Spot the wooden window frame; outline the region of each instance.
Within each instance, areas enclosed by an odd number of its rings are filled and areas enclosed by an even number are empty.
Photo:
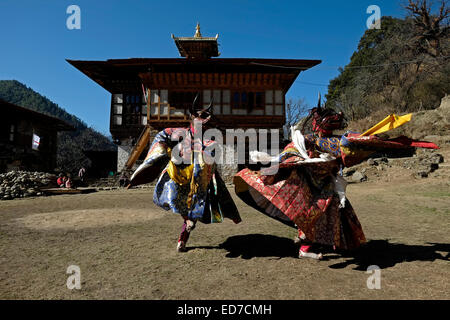
[[[111,103],[110,122],[110,128],[116,127],[120,127],[124,125],[124,119],[123,115],[124,109],[124,100],[123,98],[124,94],[122,93],[115,93],[111,95]],[[115,105],[120,105],[122,108],[122,114],[119,114],[115,113]],[[120,125],[115,123],[114,118],[120,115],[122,118],[122,122]],[[117,103],[115,100],[115,96],[120,94],[121,96],[122,94],[122,101],[121,103]]]
[[[161,120],[166,121],[170,120],[177,121],[189,120],[188,110],[189,104],[192,104],[192,102],[188,102],[184,97],[181,98],[180,103],[176,102],[177,105],[174,105],[171,95],[176,94],[190,93],[194,98],[197,93],[199,93],[199,97],[197,101],[198,104],[202,104],[203,100],[203,90],[194,91],[192,90],[186,90],[180,89],[174,90],[162,88],[157,89],[153,88],[154,89],[148,89],[149,95],[149,100],[147,104],[150,108],[154,106],[157,107],[157,115],[152,115],[149,108],[147,120],[148,122]],[[167,90],[167,103],[163,103],[161,97],[161,90]],[[184,116],[177,116],[170,114],[174,110],[184,110]],[[157,103],[151,103],[151,95],[156,92],[159,98]],[[162,115],[161,112],[163,106],[167,106],[167,115]]]
[[[113,116],[111,120],[114,126],[143,126],[142,119],[143,116],[147,116],[147,113],[142,113],[142,107],[144,106],[143,99],[143,95],[138,93],[129,92],[127,93],[122,93],[122,104],[114,102],[114,98],[113,96],[112,111]],[[114,116],[121,115],[122,117],[122,124],[120,125],[114,124]],[[122,114],[116,114],[114,111],[114,105],[122,105]],[[138,106],[138,112],[134,112],[131,109],[129,113],[126,106],[130,105],[135,111]],[[127,102],[127,97],[133,97],[130,102]],[[127,121],[130,119],[136,119],[133,121]],[[134,101],[137,97],[138,102]],[[137,117],[137,122],[136,120]]]
[[[266,105],[265,98],[265,90],[244,90],[246,91],[241,90],[237,91],[238,90],[233,90],[231,91],[230,92],[230,104],[231,110],[245,110],[249,111],[250,109],[250,94],[254,95],[253,96],[253,106],[250,110],[264,110]],[[257,94],[261,94],[262,104],[258,106],[256,104],[256,96]],[[237,95],[238,93],[239,97],[238,107],[236,107],[235,102],[235,98],[234,100],[236,93]],[[247,101],[245,105],[243,105],[243,96],[245,93],[247,97],[246,99]]]
[[[9,127],[7,141],[11,143],[14,143],[16,139],[17,127],[17,125],[13,123],[11,123]],[[11,138],[12,136],[12,140]]]
[[[170,120],[177,121],[189,120],[188,109],[190,102],[183,102],[186,98],[182,97],[179,104],[175,105],[172,96],[175,93],[191,93],[193,98],[198,91],[199,97],[196,104],[203,107],[210,103],[204,99],[205,91],[209,91],[210,98],[214,97],[214,92],[219,90],[220,96],[220,101],[214,101],[214,106],[218,107],[220,113],[216,116],[241,116],[238,114],[233,114],[233,110],[247,110],[245,115],[256,116],[275,116],[277,117],[284,116],[285,108],[285,91],[278,89],[265,90],[261,89],[245,90],[220,89],[208,88],[195,90],[189,89],[177,89],[173,90],[169,89],[160,88],[158,89],[148,89],[147,114],[147,122],[158,121],[166,121]],[[240,107],[242,99],[242,93],[250,94],[254,95],[253,102],[254,100],[252,111],[258,111],[262,114],[252,115],[248,105]],[[161,90],[167,90],[168,94],[168,99],[167,103],[163,103],[161,95]],[[184,109],[184,116],[175,116],[171,114],[173,110],[180,110]],[[282,103],[276,103],[276,91],[281,91]],[[266,91],[272,91],[272,102],[266,101]],[[155,91],[158,96],[158,103],[151,103],[152,95]],[[239,109],[234,102],[234,94],[239,93]],[[224,99],[226,90],[230,93],[230,97],[229,102],[225,103]],[[266,105],[271,105],[273,113],[268,115],[266,112]],[[162,106],[167,106],[167,115],[161,115]],[[257,106],[257,94],[261,94],[261,103]],[[157,114],[151,114],[151,107],[157,107]],[[276,115],[276,108],[282,106],[281,114]],[[225,105],[229,106],[229,114],[224,114]],[[126,100],[124,93],[124,105]],[[124,119],[122,124],[124,124]]]
[[[264,95],[264,101],[265,99],[264,107],[264,113],[266,116],[266,106],[270,105],[272,108],[272,115],[268,115],[270,116],[274,116],[278,117],[285,116],[285,93],[283,90],[279,89],[268,89],[270,90],[265,90]],[[270,104],[266,99],[266,92],[268,91],[272,91],[272,101]],[[276,100],[276,94],[277,90],[281,92],[281,99],[282,97],[281,103],[277,103]],[[276,114],[276,107],[282,106],[282,110],[281,114]]]

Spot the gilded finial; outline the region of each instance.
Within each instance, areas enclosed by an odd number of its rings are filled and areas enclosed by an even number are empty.
[[[200,32],[200,24],[197,22],[195,35],[193,36],[196,38],[201,38],[202,36]]]

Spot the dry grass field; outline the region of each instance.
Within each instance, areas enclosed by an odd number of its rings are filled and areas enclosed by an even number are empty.
[[[324,261],[302,260],[296,258],[297,248],[292,241],[295,231],[251,209],[235,197],[243,220],[238,226],[229,221],[215,225],[198,224],[191,237],[187,253],[177,253],[175,248],[182,221],[179,216],[163,210],[152,204],[152,189],[100,191],[92,194],[55,196],[20,199],[0,202],[0,299],[295,299],[450,299],[450,182],[440,176],[417,180],[402,171],[385,180],[348,185],[348,196],[357,213],[368,239],[367,245],[354,253],[337,253],[323,248],[325,255]],[[69,290],[66,285],[67,277],[66,271],[71,264],[81,267],[81,290]],[[369,290],[366,284],[370,274],[366,273],[368,265],[378,265],[381,269],[381,289]]]

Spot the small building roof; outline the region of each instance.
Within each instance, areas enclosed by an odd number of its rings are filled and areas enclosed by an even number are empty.
[[[58,118],[51,116],[23,107],[16,105],[0,99],[0,109],[3,114],[16,114],[24,118],[30,119],[36,122],[40,122],[50,127],[55,129],[57,131],[72,131],[76,129],[73,126]]]
[[[218,37],[218,33],[215,37],[203,37],[200,32],[200,26],[197,22],[196,31],[193,37],[175,37],[173,34],[171,35],[179,51],[181,57],[184,57],[192,59],[207,59],[213,57],[218,57],[220,54],[218,50],[218,45],[217,41]]]

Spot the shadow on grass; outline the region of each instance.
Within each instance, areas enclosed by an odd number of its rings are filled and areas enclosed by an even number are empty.
[[[450,261],[450,244],[438,243],[428,243],[428,245],[410,245],[398,243],[391,243],[387,240],[371,240],[359,249],[355,251],[342,253],[338,259],[344,259],[346,260],[329,266],[330,268],[337,269],[345,268],[351,265],[356,265],[355,270],[366,271],[369,266],[376,265],[382,269],[390,268],[398,264],[406,262],[443,260]]]
[[[340,269],[355,265],[354,270],[367,271],[368,266],[376,265],[383,269],[392,267],[399,263],[421,261],[450,260],[450,244],[434,243],[430,243],[427,245],[411,245],[391,243],[387,240],[371,240],[359,249],[351,252],[336,252],[327,247],[314,248],[313,252],[321,252],[325,254],[324,258],[324,262],[338,259],[340,262],[328,266],[334,269]],[[219,249],[224,249],[228,251],[226,257],[231,258],[236,258],[251,259],[257,257],[274,257],[278,258],[297,257],[299,246],[295,244],[292,239],[284,238],[271,235],[254,234],[246,235],[233,236],[229,238],[223,243],[219,245]]]
[[[251,259],[255,257],[275,257],[280,258],[293,257],[297,257],[298,253],[298,246],[294,244],[294,240],[271,235],[253,234],[243,235],[233,236],[229,238],[223,243],[219,245],[219,248],[229,251],[226,257],[231,258],[241,257],[244,259]]]

